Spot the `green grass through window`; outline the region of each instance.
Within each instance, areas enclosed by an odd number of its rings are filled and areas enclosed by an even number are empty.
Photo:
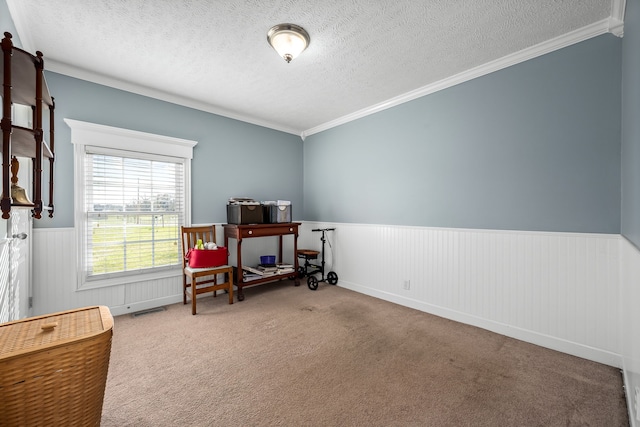
[[[91,275],[139,270],[179,264],[181,252],[179,234],[178,215],[174,213],[142,214],[135,213],[129,214],[97,212],[89,214],[90,244],[90,253],[92,258],[88,264],[93,266]]]

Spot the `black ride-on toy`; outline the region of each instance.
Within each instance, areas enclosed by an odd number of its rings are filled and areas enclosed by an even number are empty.
[[[338,276],[334,271],[329,271],[325,279],[325,252],[326,232],[335,230],[335,228],[327,228],[323,229],[313,229],[312,232],[321,232],[322,252],[306,249],[297,249],[297,255],[299,259],[305,261],[299,266],[298,273],[299,277],[302,278],[307,277],[307,282],[309,289],[314,290],[318,289],[318,283],[325,281],[332,285],[336,285],[338,282]],[[319,254],[321,257],[321,262],[319,265],[310,261],[317,260]],[[320,272],[321,277],[319,280],[315,275]]]

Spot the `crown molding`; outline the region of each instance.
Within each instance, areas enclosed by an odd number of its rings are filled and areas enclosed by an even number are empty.
[[[612,0],[611,14],[611,18],[621,22],[624,21],[624,18],[626,6],[626,0]]]
[[[306,137],[399,105],[465,82],[500,70],[586,40],[609,32],[621,36],[623,23],[616,17],[611,17],[600,21],[563,35],[501,58],[444,79],[415,90],[374,105],[320,125],[302,132],[301,137],[304,141]],[[624,3],[624,0],[614,0],[615,3]]]
[[[611,13],[609,20],[609,32],[619,37],[623,37],[624,18],[626,7],[626,0],[612,0]]]

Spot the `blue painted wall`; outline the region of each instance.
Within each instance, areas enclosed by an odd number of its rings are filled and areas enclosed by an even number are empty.
[[[622,47],[623,56],[622,65],[622,103],[623,107],[622,124],[622,220],[621,231],[624,236],[640,248],[640,5],[638,1],[627,1],[623,42]]]
[[[170,103],[161,101],[47,71],[46,76],[49,87],[56,100],[55,148],[56,154],[55,179],[55,215],[53,219],[45,218],[34,222],[34,227],[72,227],[74,222],[73,203],[73,147],[70,141],[70,129],[62,119],[67,118],[197,141],[192,162],[192,222],[197,223],[226,222],[226,204],[229,197],[241,196],[264,200],[286,199],[292,201],[294,219],[302,219],[302,156],[303,146],[299,137]]]
[[[621,39],[607,34],[450,88],[309,137],[304,142],[305,220],[469,228],[620,233],[620,185]]]
[[[640,189],[637,119],[637,98],[625,98],[624,154],[621,167],[621,87],[622,40],[610,35],[604,35],[306,138],[304,148],[298,137],[49,72],[46,77],[57,102],[56,145],[56,217],[35,222],[35,227],[69,227],[73,225],[73,159],[68,126],[61,120],[65,117],[199,141],[193,163],[193,222],[224,222],[226,200],[232,196],[292,200],[294,219],[326,221],[473,228],[620,233],[640,245]],[[5,1],[0,1],[0,23],[15,32]],[[637,55],[625,54],[626,75],[637,75]],[[635,83],[627,78],[625,88]],[[630,52],[634,42],[626,43]]]

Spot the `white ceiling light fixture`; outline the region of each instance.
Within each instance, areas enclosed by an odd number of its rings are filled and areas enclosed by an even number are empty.
[[[288,63],[295,58],[307,48],[310,42],[309,34],[300,26],[293,24],[286,23],[273,26],[268,32],[267,39],[269,43],[278,53]]]

